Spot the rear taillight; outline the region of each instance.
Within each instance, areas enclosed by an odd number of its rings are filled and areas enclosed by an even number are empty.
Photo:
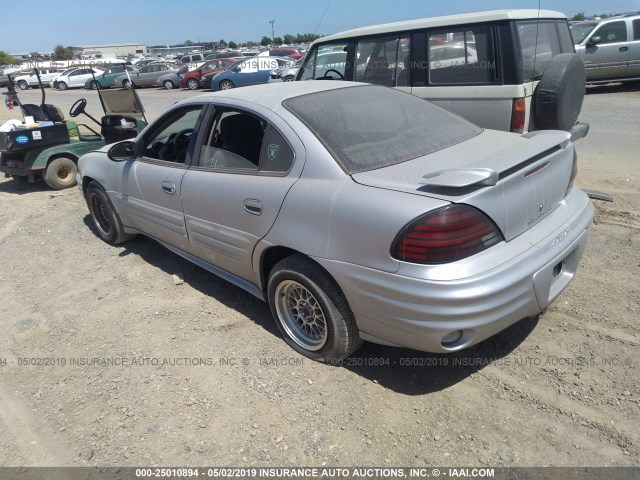
[[[407,225],[398,235],[392,244],[391,253],[392,257],[405,262],[424,264],[442,264],[456,261],[478,253],[503,240],[502,235],[490,219],[480,211],[467,205],[450,205],[419,217]]]
[[[524,132],[526,116],[526,104],[524,98],[517,98],[513,100],[512,109],[512,114],[511,131],[517,133],[522,133]]]

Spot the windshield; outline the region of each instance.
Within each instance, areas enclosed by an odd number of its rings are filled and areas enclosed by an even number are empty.
[[[598,24],[596,21],[591,23],[583,23],[575,24],[570,27],[573,40],[576,45],[581,43],[586,37]]]
[[[284,101],[283,105],[306,125],[326,147],[347,174],[353,174],[397,164],[461,143],[479,134],[482,130],[469,122],[410,94],[383,87],[370,85],[336,89],[295,97]]]

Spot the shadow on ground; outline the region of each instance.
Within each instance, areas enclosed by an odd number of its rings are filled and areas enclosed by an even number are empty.
[[[471,374],[508,355],[532,332],[538,322],[538,317],[522,320],[497,335],[469,349],[447,355],[426,353],[413,350],[366,343],[351,357],[341,362],[340,366],[362,377],[399,393],[410,395],[421,395],[443,390],[465,379]],[[272,317],[268,304],[239,288],[180,257],[153,240],[143,236],[139,236],[133,240],[122,245],[125,249],[121,252],[120,256],[137,255],[169,276],[176,273],[193,288],[247,317],[271,334],[280,337],[280,333]],[[88,214],[83,221],[92,229]]]

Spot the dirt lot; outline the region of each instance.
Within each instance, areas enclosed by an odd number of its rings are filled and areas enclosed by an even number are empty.
[[[99,240],[89,229],[87,208],[77,189],[55,192],[43,185],[0,179],[0,386],[0,466],[126,465],[345,466],[369,465],[524,466],[547,465],[580,466],[640,466],[639,287],[640,264],[639,123],[640,87],[590,87],[580,119],[592,123],[590,135],[576,144],[581,159],[577,185],[615,195],[615,203],[595,202],[597,210],[592,238],[574,282],[539,320],[522,322],[476,347],[450,357],[366,344],[344,367],[332,367],[304,360],[281,341],[266,304],[183,260],[149,239],[139,238],[115,249]],[[150,90],[140,92],[151,120],[171,103],[194,93]],[[48,100],[66,110],[80,95],[89,97],[92,113],[100,114],[94,91],[50,92]],[[39,102],[38,91],[21,92],[22,100]],[[174,285],[173,274],[185,279],[183,284]],[[11,114],[1,108],[0,124]],[[44,357],[46,364],[24,365]]]

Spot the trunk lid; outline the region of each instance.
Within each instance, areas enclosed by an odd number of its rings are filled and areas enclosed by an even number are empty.
[[[364,185],[427,196],[455,203],[467,204],[476,207],[493,220],[508,242],[544,219],[559,206],[567,192],[572,172],[574,151],[567,132],[555,131],[543,131],[531,132],[521,136],[511,133],[486,130],[483,133],[461,143],[425,156],[395,165],[352,175],[353,180]]]

